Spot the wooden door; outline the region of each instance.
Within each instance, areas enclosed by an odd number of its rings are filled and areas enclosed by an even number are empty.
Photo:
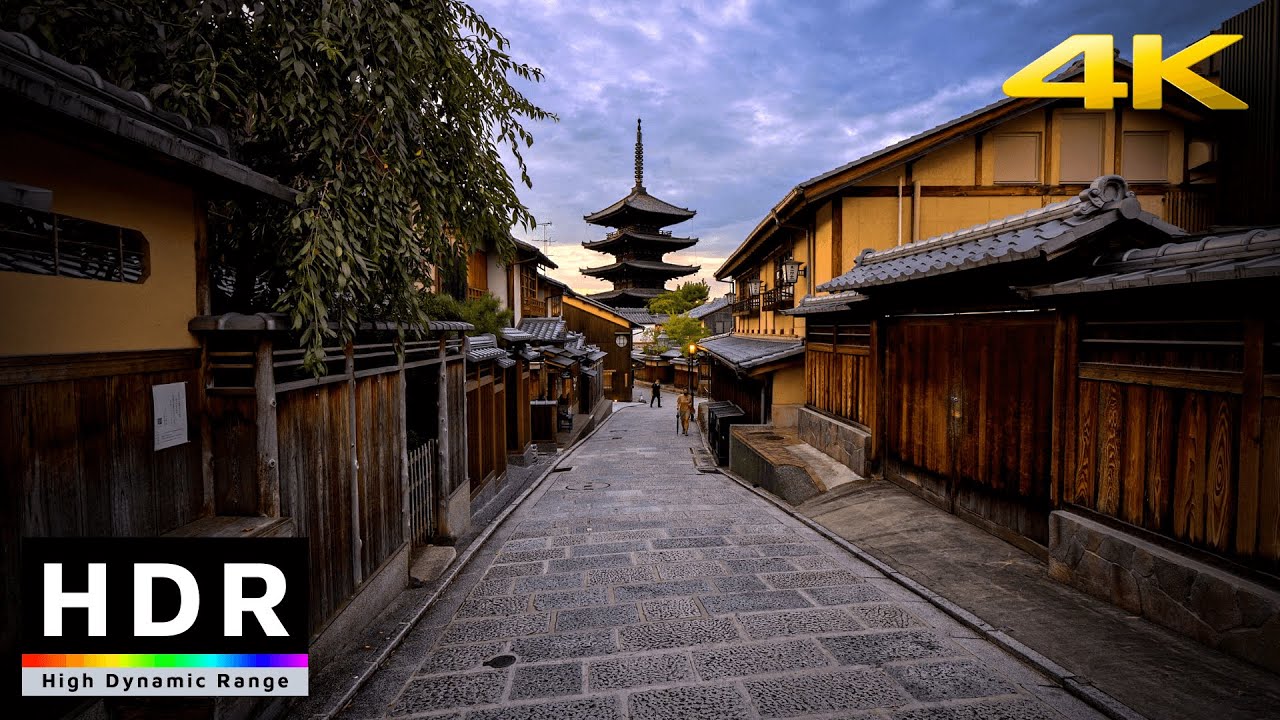
[[[1020,313],[932,318],[900,318],[886,327],[886,472],[891,478],[914,487],[924,498],[974,520],[1001,535],[1027,538],[1042,546],[1047,544],[1051,472],[1054,324],[1050,315]]]

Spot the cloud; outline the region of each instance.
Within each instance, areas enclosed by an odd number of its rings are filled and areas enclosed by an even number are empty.
[[[483,16],[510,39],[513,57],[545,70],[546,82],[518,85],[535,103],[559,115],[560,122],[532,125],[535,145],[525,153],[534,187],[520,196],[553,238],[550,255],[563,266],[552,274],[576,288],[605,290],[609,285],[577,274],[578,267],[603,264],[610,259],[580,247],[606,231],[583,222],[582,216],[611,204],[631,189],[635,118],[644,117],[646,187],[659,198],[697,210],[697,217],[672,229],[678,234],[700,237],[699,245],[669,259],[704,266],[700,276],[706,278],[795,184],[998,99],[1002,80],[1074,32],[1113,32],[1123,52],[1132,33],[1164,33],[1167,47],[1182,46],[1253,2],[1232,0],[1223,3],[1085,0],[1069,5],[1019,0],[986,3],[934,2],[929,6],[873,0],[797,2],[793,0],[653,0],[649,2],[564,0],[472,0]],[[518,236],[539,241],[542,231],[516,230]]]

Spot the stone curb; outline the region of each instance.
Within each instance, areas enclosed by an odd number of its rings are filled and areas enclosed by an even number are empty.
[[[332,695],[327,707],[311,713],[308,717],[312,720],[330,720],[342,710],[376,672],[382,664],[401,643],[417,623],[436,603],[450,587],[476,554],[487,542],[497,530],[520,505],[542,486],[546,479],[582,444],[603,428],[614,415],[629,406],[625,405],[614,409],[607,417],[560,454],[560,458],[554,462],[500,513],[472,543],[445,569],[431,594],[407,620],[398,623],[399,629],[387,637],[384,644],[373,657],[364,663],[364,667],[355,677],[349,688],[342,693]],[[285,717],[292,717],[292,712],[286,711]]]
[[[752,485],[725,468],[719,468],[719,472],[765,500],[867,564],[871,566],[992,643],[1053,680],[1069,693],[1113,720],[1147,720],[1144,716],[1094,686],[1085,678],[1078,676],[944,597],[917,582],[818,523],[802,515],[793,508],[767,492]],[[706,435],[702,443],[706,446]]]

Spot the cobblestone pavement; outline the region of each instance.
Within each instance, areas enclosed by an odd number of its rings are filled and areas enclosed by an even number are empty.
[[[665,408],[625,407],[565,460],[495,534],[459,578],[343,712],[342,718],[440,717],[453,719],[564,720],[607,718],[845,718],[954,719],[1089,718],[1097,715],[1049,681],[724,476],[696,472],[691,451],[700,438],[675,436],[674,396]]]

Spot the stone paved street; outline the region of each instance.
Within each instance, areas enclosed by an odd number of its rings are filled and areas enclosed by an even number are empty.
[[[701,439],[674,435],[674,396],[663,409],[625,406],[553,472],[476,555],[471,564],[343,712],[342,718],[423,717],[522,720],[717,718],[1085,718],[1098,717],[1090,709],[916,596],[724,476],[695,471],[692,450]]]

